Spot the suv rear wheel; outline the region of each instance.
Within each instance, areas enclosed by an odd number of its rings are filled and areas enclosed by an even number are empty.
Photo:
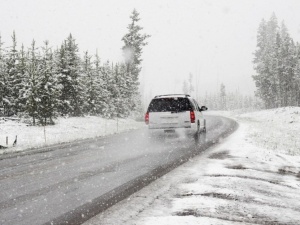
[[[197,125],[197,134],[199,134],[201,132],[200,123],[198,120]]]

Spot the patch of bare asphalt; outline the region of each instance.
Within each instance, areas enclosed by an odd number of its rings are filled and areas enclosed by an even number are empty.
[[[233,169],[240,170],[249,169],[240,164],[237,165],[227,166],[228,169]]]
[[[250,203],[254,204],[267,206],[279,208],[287,208],[300,212],[300,209],[292,207],[285,207],[287,206],[271,203],[258,201],[254,199],[256,198],[250,196],[246,197],[239,196],[235,195],[222,193],[211,192],[207,192],[205,193],[187,193],[179,195],[174,196],[178,198],[186,197],[199,196],[215,198],[226,200],[243,202],[246,203]]]
[[[191,178],[187,177],[182,183],[187,183],[185,184],[194,183],[198,181],[198,178]]]
[[[213,159],[221,159],[232,158],[232,157],[229,153],[229,151],[220,151],[222,152],[218,152],[210,154],[208,158]]]
[[[263,172],[264,173],[270,173],[275,174],[296,176],[300,182],[300,172],[299,168],[292,167],[288,166],[283,166],[285,167],[280,168],[276,171],[277,170],[273,171],[264,169],[252,168],[243,167],[243,165],[239,165],[231,166],[230,165],[225,168],[234,169],[247,169],[255,171]],[[292,172],[291,169],[294,169]]]
[[[288,175],[297,176],[295,177],[300,178],[300,173],[299,169],[294,167],[288,166],[284,166],[278,169],[278,173],[282,175]]]
[[[184,210],[173,213],[173,216],[186,216],[203,217],[216,219],[233,222],[247,223],[251,224],[270,225],[293,225],[296,223],[284,223],[266,218],[261,217],[257,215],[255,215],[251,217],[249,217],[237,211],[233,211],[230,215],[226,214],[222,214],[207,212],[200,212],[199,210],[195,209],[184,209]]]
[[[231,200],[236,200],[238,199],[233,196],[229,194],[220,193],[210,192],[208,193],[188,193],[175,196],[178,197],[183,197],[198,196],[202,196],[216,198]]]
[[[254,177],[248,176],[232,175],[216,174],[212,174],[214,175],[205,175],[203,176],[214,177],[224,177],[233,178],[248,179],[260,181],[267,182],[273,184],[282,186],[287,187],[294,189],[295,189],[297,188],[281,183],[279,182],[281,181],[275,180],[269,180],[261,178]]]

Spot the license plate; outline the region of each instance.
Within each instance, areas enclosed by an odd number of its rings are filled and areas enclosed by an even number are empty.
[[[162,122],[165,123],[170,123],[171,124],[178,123],[177,119],[175,118],[166,118],[168,119],[163,119]]]

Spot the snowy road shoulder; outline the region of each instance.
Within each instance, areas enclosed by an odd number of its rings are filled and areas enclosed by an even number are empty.
[[[257,121],[251,122],[251,116],[240,120],[240,127],[234,134],[216,147],[208,150],[154,182],[145,188],[101,214],[85,223],[90,225],[103,224],[145,224],[149,225],[156,224],[299,224],[300,218],[300,156],[283,154],[278,149],[272,150],[272,142],[269,138],[262,148],[259,139],[252,138],[254,130],[259,134],[263,121],[256,126]],[[279,115],[274,112],[265,112],[271,118],[276,119]],[[295,129],[299,127],[297,118],[294,118]],[[288,142],[294,142],[289,136],[283,136],[290,139],[281,140]],[[278,124],[274,123],[275,129]],[[289,114],[291,110],[287,110]]]
[[[38,148],[48,146],[55,144],[66,143],[78,140],[85,140],[83,139],[105,136],[130,130],[140,128],[145,126],[144,122],[138,122],[132,119],[121,119],[111,120],[93,116],[82,117],[58,118],[55,125],[43,127],[44,126],[30,126],[17,120],[5,120],[4,118],[0,119],[0,145],[8,148],[4,149],[0,149],[0,154],[7,153],[24,151],[31,148]],[[17,135],[17,144],[13,148],[13,143],[15,140]]]

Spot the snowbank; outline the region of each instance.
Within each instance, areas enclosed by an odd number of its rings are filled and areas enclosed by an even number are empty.
[[[43,127],[41,126],[30,126],[17,120],[11,120],[0,118],[0,145],[7,147],[7,149],[0,149],[0,154],[18,151],[22,151],[27,149],[41,147],[61,143],[84,139],[109,135],[145,126],[143,122],[137,122],[131,119],[127,119],[109,120],[98,117],[90,116],[85,117],[58,118],[55,125]],[[15,147],[13,147],[13,143],[17,137],[17,143]],[[6,136],[8,139],[8,146],[6,144]]]
[[[245,114],[243,114],[237,117],[238,121],[247,123],[250,127],[249,133],[247,137],[249,138],[257,145],[275,152],[293,155],[300,155],[300,107],[287,107],[283,108],[268,110]]]
[[[253,143],[261,147],[271,150],[275,152],[287,154],[292,155],[300,155],[300,107],[283,107],[285,108],[280,108],[260,111],[242,114],[237,111],[230,112],[226,111],[209,111],[204,114],[211,115],[215,115],[229,117],[234,119],[241,123],[245,123],[249,125],[249,129],[247,133],[247,138]]]

